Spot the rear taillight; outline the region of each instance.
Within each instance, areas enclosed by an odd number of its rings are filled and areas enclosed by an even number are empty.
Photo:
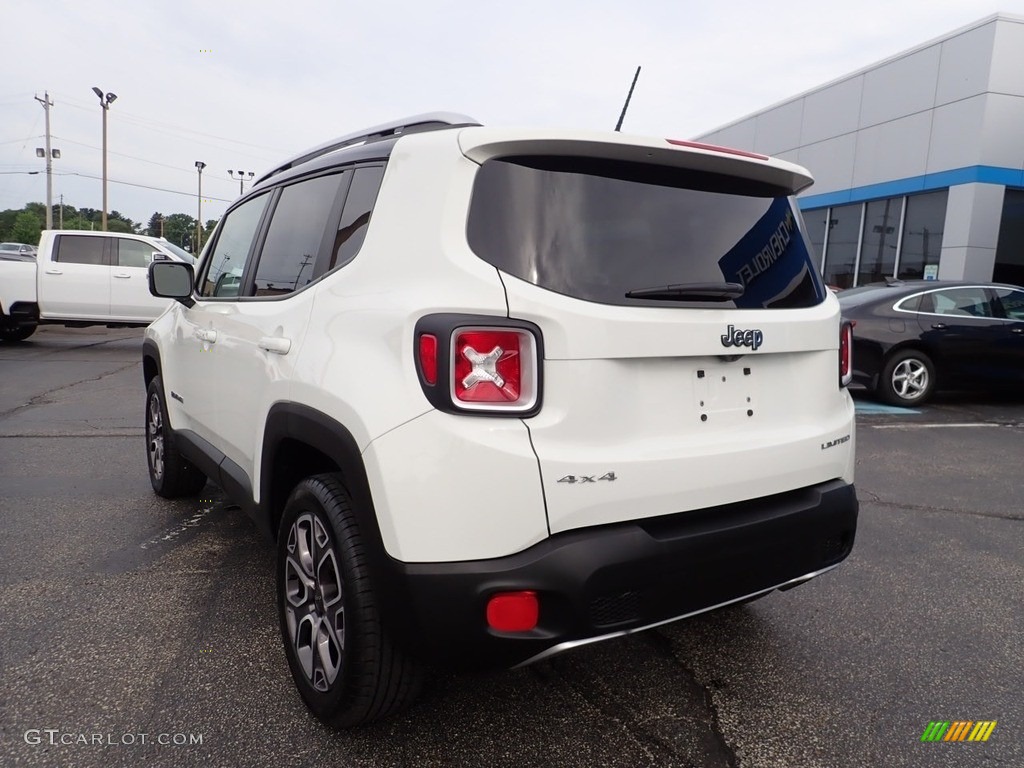
[[[541,393],[541,361],[543,352],[539,327],[527,322],[470,315],[441,314],[424,317],[416,325],[415,351],[420,383],[427,398],[438,409],[449,412],[518,416],[532,415],[539,410]]]
[[[846,387],[851,382],[853,369],[852,361],[853,351],[853,328],[856,321],[844,321],[841,326],[839,350],[839,375],[841,387]]]
[[[419,353],[420,370],[422,371],[423,378],[426,384],[433,386],[437,384],[437,354],[438,348],[437,341],[437,337],[432,334],[421,334],[419,338],[419,343],[418,347]]]
[[[536,384],[537,356],[533,335],[525,330],[501,328],[458,328],[452,334],[450,392],[454,403],[459,407],[471,410],[493,410],[522,411],[531,409],[536,401],[537,388]]]

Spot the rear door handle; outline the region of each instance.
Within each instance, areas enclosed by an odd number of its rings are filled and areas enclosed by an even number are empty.
[[[44,270],[46,274],[55,275],[61,275],[63,274],[62,270],[52,268]]]
[[[931,327],[936,330],[945,330],[947,329],[947,325],[943,323],[936,323],[931,326]]]
[[[1017,326],[1012,328],[1011,327],[1011,332],[1017,334],[1024,334],[1024,327]]]
[[[291,341],[287,338],[277,337],[263,337],[258,342],[258,346],[265,351],[282,355],[287,354],[290,350]]]
[[[217,331],[210,329],[198,329],[193,332],[195,337],[200,340],[211,344],[216,342],[217,338]]]

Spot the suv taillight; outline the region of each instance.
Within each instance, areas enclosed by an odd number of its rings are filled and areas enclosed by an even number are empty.
[[[417,369],[423,391],[434,406],[447,412],[517,415],[533,415],[540,407],[542,353],[539,328],[530,323],[494,318],[460,315],[433,315],[420,319],[416,328]]]
[[[845,321],[841,323],[839,353],[839,369],[840,387],[846,387],[851,382],[853,369],[853,328],[856,321]]]

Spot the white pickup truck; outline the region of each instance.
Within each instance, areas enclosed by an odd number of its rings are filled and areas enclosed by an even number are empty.
[[[147,273],[149,264],[155,260],[170,260],[194,263],[191,254],[165,240],[142,235],[106,232],[47,230],[42,233],[36,261],[0,261],[0,341],[20,341],[29,337],[39,324],[54,323],[71,326],[104,325],[114,327],[147,325],[165,309],[170,300],[152,296],[149,291]]]

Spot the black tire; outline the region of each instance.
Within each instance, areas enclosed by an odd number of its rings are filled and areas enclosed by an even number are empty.
[[[303,480],[290,495],[281,518],[277,546],[277,598],[282,639],[293,679],[309,709],[323,722],[334,728],[349,728],[383,718],[409,705],[419,693],[422,682],[422,667],[396,647],[382,626],[369,577],[365,551],[347,491],[337,475],[318,475]]]
[[[174,434],[169,425],[161,378],[156,375],[147,389],[147,401],[145,419],[145,431],[147,460],[152,487],[157,494],[165,498],[175,498],[197,494],[206,484],[207,477],[180,454],[175,443]]]
[[[881,400],[893,405],[908,407],[918,406],[928,401],[935,391],[936,378],[934,365],[928,355],[918,349],[906,349],[895,352],[887,359],[878,382],[876,393]]]
[[[14,325],[0,324],[0,341],[11,342],[17,342],[22,341],[30,337],[36,331],[37,325]]]

